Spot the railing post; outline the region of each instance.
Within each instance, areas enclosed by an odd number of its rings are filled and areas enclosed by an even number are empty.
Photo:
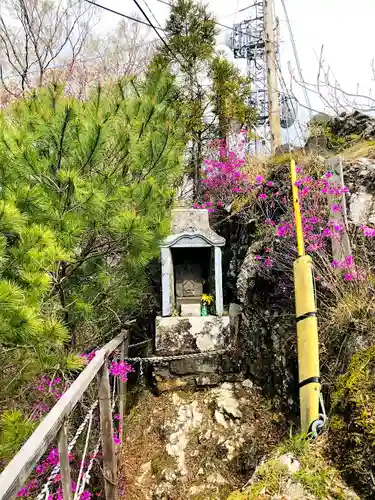
[[[127,382],[122,382],[119,378],[119,409],[120,421],[121,429],[119,433],[119,437],[122,443],[124,432],[124,418],[126,406]],[[124,358],[128,355],[129,341],[129,337],[130,335],[128,331],[124,340],[121,345],[121,349],[120,356],[121,361],[124,361]]]
[[[106,359],[99,373],[99,396],[100,418],[100,423],[103,458],[103,470],[105,485],[105,494],[106,500],[117,500],[117,495],[118,491],[117,484],[117,467],[114,439],[114,434],[111,403],[111,396],[109,378],[108,361]]]
[[[339,198],[340,202],[341,211],[337,212],[332,212],[332,206],[335,201],[336,196],[330,195],[328,197],[328,202],[330,213],[329,218],[330,222],[336,222],[342,224],[343,229],[337,236],[331,238],[332,244],[332,255],[334,260],[343,261],[347,257],[352,255],[351,245],[348,233],[348,228],[347,211],[345,194],[342,193]],[[331,170],[332,174],[328,181],[330,185],[339,185],[340,187],[344,187],[343,167],[343,160],[341,156],[333,157],[325,160],[325,167],[327,171]]]
[[[58,433],[58,445],[60,465],[61,481],[63,496],[63,500],[73,500],[71,478],[70,469],[69,456],[67,435],[65,422],[63,424]]]

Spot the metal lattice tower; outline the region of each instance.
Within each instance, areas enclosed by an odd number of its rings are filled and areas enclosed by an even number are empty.
[[[268,149],[269,136],[268,115],[267,82],[267,71],[266,66],[264,12],[263,1],[259,0],[246,10],[246,19],[234,25],[230,45],[233,51],[235,59],[245,59],[247,63],[247,72],[252,81],[252,90],[249,100],[249,105],[254,106],[258,111],[259,117],[257,126],[255,132],[257,139],[255,139],[255,154],[266,153]]]

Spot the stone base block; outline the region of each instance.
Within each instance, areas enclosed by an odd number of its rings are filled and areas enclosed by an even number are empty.
[[[162,367],[157,365],[153,366],[153,377],[155,390],[159,394],[163,392],[187,389],[195,390],[218,385],[224,382],[242,382],[245,378],[241,368],[241,363],[237,363],[237,370],[230,373],[225,372],[225,365],[221,356],[217,356],[209,359],[195,360],[193,364],[190,360],[174,360],[172,366],[172,361]]]
[[[200,303],[181,303],[181,316],[186,317],[194,316],[195,317],[200,317],[200,313],[201,307]]]
[[[156,355],[160,356],[167,355],[165,356],[198,352],[206,352],[221,349],[230,345],[230,320],[229,316],[201,316],[195,317],[174,316],[170,317],[156,317],[156,332],[155,341]]]

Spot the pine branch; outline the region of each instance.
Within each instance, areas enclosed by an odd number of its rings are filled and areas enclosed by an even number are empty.
[[[55,176],[60,169],[63,155],[63,150],[64,140],[67,129],[67,127],[72,115],[72,109],[70,106],[66,106],[64,120],[61,131],[59,144],[59,148],[57,156],[57,165],[55,170],[54,168],[54,174]]]

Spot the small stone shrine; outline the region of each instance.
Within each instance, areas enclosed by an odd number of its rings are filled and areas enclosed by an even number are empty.
[[[154,366],[154,374],[159,390],[165,390],[194,385],[212,385],[221,381],[222,363],[215,354],[228,346],[230,333],[229,315],[224,315],[222,277],[222,248],[225,244],[225,240],[211,229],[209,222],[208,210],[203,209],[193,209],[189,207],[179,207],[172,211],[171,233],[161,244],[162,290],[162,316],[156,318],[155,356],[169,356],[207,353],[207,356],[192,356],[177,360],[167,360]],[[208,305],[208,310],[203,315],[202,302],[202,293],[211,297],[212,303]]]

